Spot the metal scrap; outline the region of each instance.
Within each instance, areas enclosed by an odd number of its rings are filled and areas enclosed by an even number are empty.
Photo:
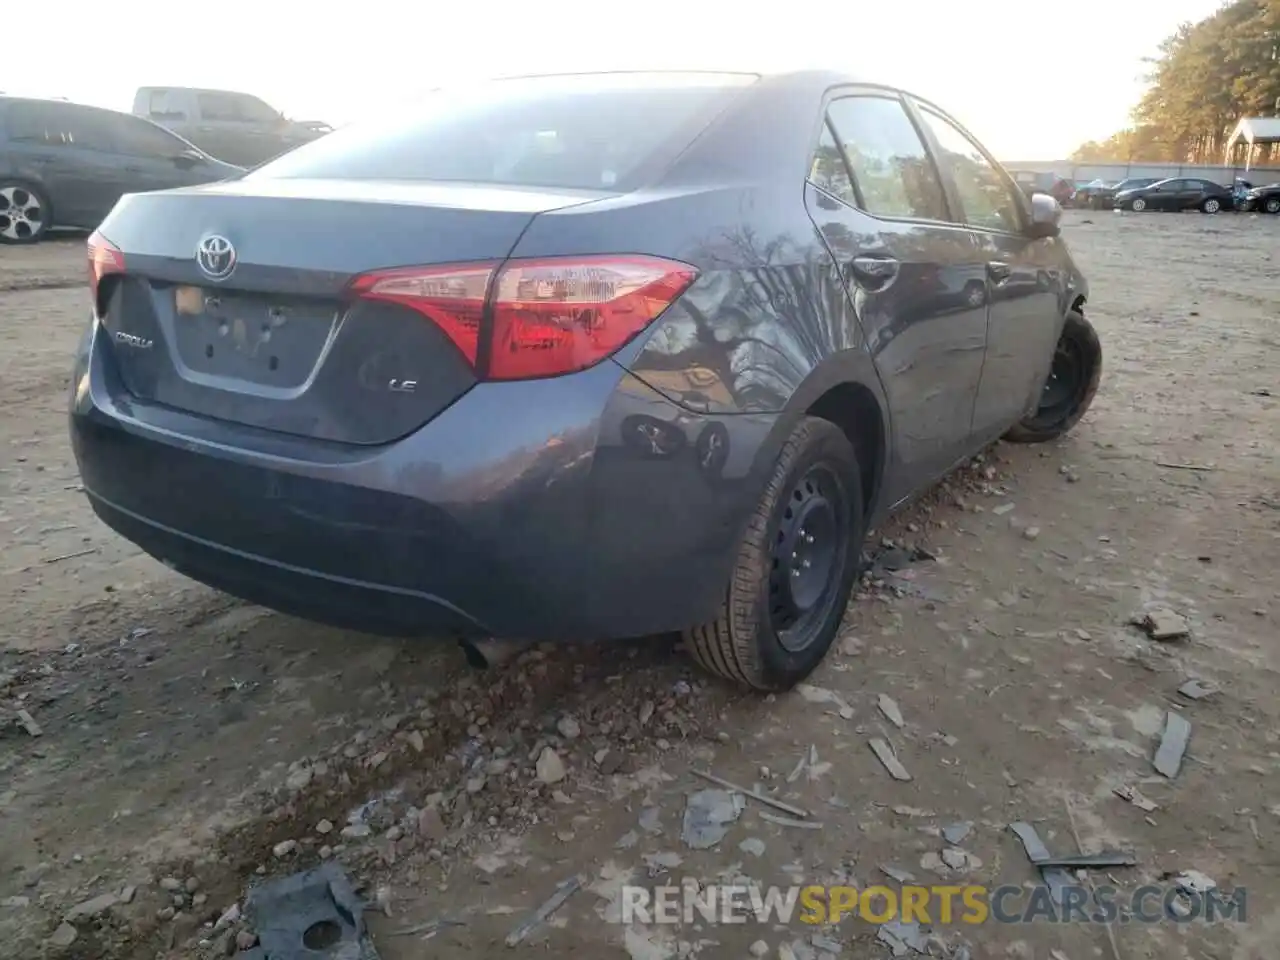
[[[817,821],[803,820],[782,817],[765,812],[760,812],[759,816],[763,820],[780,826],[797,828],[818,829],[822,828],[823,824]]]
[[[505,940],[507,947],[514,947],[524,940],[527,936],[548,920],[568,899],[582,887],[582,877],[573,876],[559,884],[555,892],[536,910],[510,933]]]
[[[1181,768],[1182,760],[1188,746],[1191,733],[1191,724],[1186,718],[1172,711],[1167,711],[1165,725],[1160,744],[1153,759],[1153,765],[1158,772],[1170,779],[1176,777]]]
[[[1112,790],[1115,795],[1127,801],[1142,810],[1148,812],[1158,809],[1158,805],[1144,796],[1135,788],[1129,785],[1119,785]]]

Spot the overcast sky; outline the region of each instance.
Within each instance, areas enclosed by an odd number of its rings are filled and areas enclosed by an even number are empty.
[[[676,68],[683,69],[829,67],[908,88],[948,109],[1003,159],[1060,159],[1086,139],[1101,139],[1123,125],[1142,90],[1143,59],[1183,20],[1198,20],[1220,6],[1219,0],[1169,0],[1148,4],[1125,0],[923,2],[836,0],[776,4],[761,0],[647,0],[633,4],[609,0],[497,0],[469,3],[416,3],[412,0],[300,3],[286,0],[51,0],[37,4],[16,4],[44,41],[8,43],[0,62],[0,88],[6,92],[58,96],[129,111],[138,85],[205,86],[254,92],[291,117],[344,123],[429,88],[472,77],[601,69]]]

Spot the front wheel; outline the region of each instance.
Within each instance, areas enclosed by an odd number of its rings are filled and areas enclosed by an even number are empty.
[[[829,421],[808,417],[802,419],[783,447],[761,501],[747,524],[719,615],[713,622],[686,631],[684,641],[696,661],[706,670],[758,691],[785,691],[806,678],[821,662],[837,633],[855,581],[865,531],[860,473],[855,451],[844,433]]]
[[[1098,389],[1102,367],[1102,348],[1096,331],[1082,313],[1072,310],[1068,317],[1056,348],[1049,375],[1042,391],[1039,404],[1034,413],[1020,421],[1006,433],[1005,439],[1012,442],[1035,443],[1052,440],[1068,432],[1087,412]]]
[[[1202,212],[1209,214],[1217,214],[1222,208],[1222,202],[1216,198],[1207,198],[1201,205]]]
[[[1147,203],[1143,198],[1139,197],[1134,199],[1130,204],[1130,208],[1135,212],[1143,212],[1147,207]]]

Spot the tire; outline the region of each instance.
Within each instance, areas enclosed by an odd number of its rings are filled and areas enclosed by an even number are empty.
[[[828,421],[805,416],[783,446],[763,497],[747,524],[719,615],[710,623],[685,631],[684,640],[694,659],[709,672],[757,691],[786,691],[805,679],[821,662],[837,634],[857,576],[866,525],[857,455],[843,431]]]
[[[1146,200],[1140,197],[1131,201],[1129,208],[1135,212],[1143,212],[1147,207]]]
[[[1006,433],[1004,439],[1018,443],[1040,443],[1055,439],[1070,431],[1089,409],[1099,386],[1102,369],[1102,347],[1096,331],[1082,313],[1073,310],[1069,314],[1056,349],[1050,376],[1041,394],[1041,405],[1036,411],[1019,422]],[[1060,386],[1069,371],[1071,378],[1068,386]]]
[[[1222,207],[1221,201],[1216,198],[1211,197],[1203,201],[1200,208],[1203,213],[1210,214],[1215,214],[1221,211]]]
[[[45,236],[52,224],[52,209],[43,193],[36,188],[22,181],[10,180],[0,180],[0,243],[13,244],[23,244],[36,243]]]
[[[1280,214],[1280,197],[1269,197],[1264,201],[1263,208],[1268,214]]]

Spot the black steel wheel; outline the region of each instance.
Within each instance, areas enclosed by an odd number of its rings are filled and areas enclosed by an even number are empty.
[[[1097,333],[1085,317],[1077,311],[1072,311],[1068,316],[1058,343],[1035,411],[1009,430],[1004,439],[1014,442],[1042,442],[1061,436],[1072,428],[1088,410],[1099,387],[1102,365],[1102,349]]]
[[[846,435],[829,421],[808,417],[802,419],[782,448],[760,504],[748,522],[719,615],[713,622],[686,631],[685,641],[695,659],[708,671],[761,691],[785,691],[806,678],[821,661],[837,633],[855,581],[865,529],[860,472],[856,454]]]

